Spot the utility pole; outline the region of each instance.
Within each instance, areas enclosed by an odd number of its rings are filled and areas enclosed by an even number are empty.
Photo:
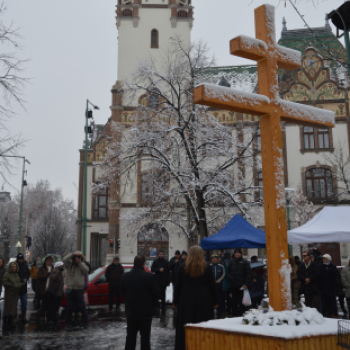
[[[84,156],[84,167],[83,174],[84,172],[83,189],[83,202],[82,225],[82,251],[85,256],[86,252],[86,240],[87,218],[87,180],[88,174],[87,175],[88,154],[88,145],[89,121],[88,123],[89,118],[92,118],[92,111],[89,111],[89,103],[94,109],[98,110],[100,108],[93,104],[87,99],[86,103],[85,120],[85,133]]]
[[[23,205],[23,198],[24,186],[27,186],[27,182],[24,180],[25,170],[25,163],[31,164],[28,159],[24,158],[26,157],[8,155],[4,155],[1,157],[12,158],[19,158],[23,159],[22,177],[21,186],[21,192],[20,211],[19,221],[18,236],[18,242],[16,245],[18,255],[20,252],[20,248],[22,247],[21,242],[22,219]]]

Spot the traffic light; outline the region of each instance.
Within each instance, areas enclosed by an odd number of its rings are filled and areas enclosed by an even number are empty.
[[[30,248],[32,244],[32,237],[28,236],[26,236],[26,248]]]
[[[120,248],[120,239],[117,239],[116,242],[116,250],[118,251]]]
[[[114,245],[114,239],[110,239],[109,241],[109,245],[112,249]]]

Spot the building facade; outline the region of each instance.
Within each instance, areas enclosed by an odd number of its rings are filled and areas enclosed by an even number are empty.
[[[314,204],[316,211],[327,205],[348,205],[348,196],[337,196],[342,185],[335,177],[336,170],[330,159],[336,150],[342,148],[345,159],[349,158],[350,151],[349,92],[349,78],[347,72],[329,59],[329,51],[335,53],[341,60],[346,61],[346,53],[344,48],[336,38],[327,22],[324,27],[314,28],[314,32],[329,50],[325,49],[307,30],[288,30],[285,21],[279,44],[299,50],[303,53],[303,66],[298,70],[291,72],[280,70],[280,96],[285,99],[296,102],[334,111],[336,115],[336,126],[332,129],[320,129],[291,124],[286,124],[283,129],[285,186],[289,188],[301,189],[305,197]],[[88,152],[88,184],[99,183],[98,168],[93,166],[103,158],[108,140],[103,136],[110,134],[110,121],[128,124],[131,116],[136,107],[136,102],[128,100],[122,89],[123,82],[131,78],[139,62],[150,57],[156,62],[161,62],[162,50],[168,46],[172,38],[180,37],[187,46],[191,43],[190,35],[193,22],[193,8],[189,0],[119,0],[117,7],[118,49],[118,78],[112,89],[111,115],[105,125],[95,125]],[[87,257],[94,268],[109,261],[116,249],[109,245],[109,239],[118,239],[120,243],[119,253],[122,263],[130,263],[137,252],[145,254],[148,260],[154,259],[160,249],[164,250],[166,257],[171,257],[177,249],[187,251],[189,243],[186,237],[175,235],[164,227],[156,227],[151,223],[142,228],[131,238],[123,232],[123,218],[129,211],[136,210],[144,205],[145,201],[142,185],[143,168],[141,164],[136,175],[139,186],[120,197],[121,189],[112,183],[103,191],[96,194],[92,192],[87,196],[88,214],[87,243]],[[215,67],[202,71],[206,81],[212,83],[249,92],[257,92],[257,77],[256,66]],[[250,115],[212,109],[211,113],[221,122],[235,126],[258,124],[258,118]],[[334,255],[336,264],[343,264],[350,259],[350,245],[335,243],[317,246],[322,251],[326,251]],[[83,170],[84,152],[80,149],[80,166],[78,212],[78,219],[82,218],[83,188]],[[257,166],[249,176],[253,177],[255,186],[261,187],[263,183],[262,173]],[[254,142],[257,165],[260,157],[259,135]],[[256,255],[265,256],[264,250],[253,250],[245,251],[245,255]],[[82,230],[78,224],[77,246],[80,250],[82,240]],[[253,223],[259,227],[264,228],[263,214]],[[263,197],[263,193],[259,189],[257,196]],[[296,226],[297,222],[292,222],[291,227]],[[295,246],[297,254],[300,248]]]

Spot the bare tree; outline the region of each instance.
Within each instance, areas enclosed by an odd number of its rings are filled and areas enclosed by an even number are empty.
[[[61,189],[52,190],[49,181],[40,180],[34,185],[29,185],[24,197],[23,211],[24,222],[26,222],[28,233],[33,239],[31,249],[32,255],[42,255],[50,253],[64,255],[72,250],[75,243],[76,226],[75,222],[76,218],[73,202],[62,197]]]
[[[11,256],[14,252],[16,239],[18,231],[18,204],[13,201],[8,202],[1,202],[0,205],[0,254],[7,262]],[[12,246],[12,249],[9,248]]]
[[[220,228],[238,211],[248,218],[253,207],[257,205],[252,191],[254,158],[253,140],[257,133],[258,124],[253,122],[249,125],[219,122],[209,109],[193,103],[193,87],[203,80],[203,69],[211,66],[215,62],[209,57],[207,45],[199,43],[186,48],[179,39],[173,39],[172,44],[162,54],[162,58],[157,60],[151,58],[140,63],[138,68],[130,81],[124,85],[125,99],[138,108],[128,124],[117,123],[113,125],[114,135],[109,138],[107,154],[102,163],[98,165],[101,176],[99,184],[93,187],[97,191],[115,180],[120,189],[119,194],[122,202],[133,191],[135,201],[138,195],[144,204],[140,209],[129,211],[125,216],[126,222],[125,229],[131,235],[150,223],[159,227],[171,227],[173,232],[186,235],[192,241],[197,235],[202,238],[214,233]],[[141,178],[136,178],[137,167],[141,168],[142,174]],[[141,192],[137,188],[138,181],[142,183]]]
[[[350,200],[350,158],[345,150],[344,145],[340,144],[333,150],[335,151],[324,157],[328,164],[332,166],[332,174],[335,179],[337,184],[337,188],[333,190],[333,200],[336,202],[342,202]]]
[[[313,203],[308,200],[304,193],[301,185],[299,185],[296,190],[296,191],[289,195],[290,216],[290,219],[292,224],[292,228],[298,227],[304,224],[308,221],[314,216],[315,210]]]
[[[0,43],[2,46],[0,53],[0,86],[2,97],[0,104],[0,177],[6,182],[8,182],[8,176],[11,175],[13,168],[9,158],[3,157],[5,155],[16,155],[18,150],[23,146],[24,141],[20,135],[12,135],[10,131],[6,129],[6,121],[15,114],[13,108],[12,102],[24,108],[24,102],[22,93],[28,79],[23,76],[24,65],[28,60],[22,60],[18,58],[18,51],[20,50],[19,41],[21,38],[19,30],[13,23],[5,24],[4,18],[7,9],[4,3],[0,3]]]

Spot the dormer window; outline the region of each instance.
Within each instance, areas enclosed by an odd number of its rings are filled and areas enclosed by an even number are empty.
[[[231,83],[230,85],[229,83],[223,76],[218,84],[220,86],[227,87],[231,87]]]

